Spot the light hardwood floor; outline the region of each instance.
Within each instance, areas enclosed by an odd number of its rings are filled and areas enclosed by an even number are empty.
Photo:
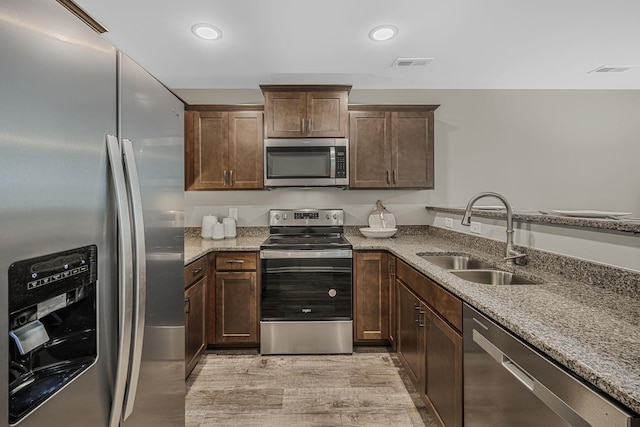
[[[396,427],[423,426],[430,427],[436,425],[403,370],[395,354],[384,350],[361,349],[350,355],[261,356],[257,354],[235,354],[210,352],[205,354],[187,381],[186,414],[186,427],[241,426],[277,427],[296,426],[392,426]]]

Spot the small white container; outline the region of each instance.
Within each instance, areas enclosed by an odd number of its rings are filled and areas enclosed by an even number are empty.
[[[202,222],[201,235],[202,238],[212,238],[213,226],[218,220],[216,216],[211,214],[210,214],[203,216]]]
[[[217,223],[213,225],[212,238],[214,240],[223,240],[225,237],[225,233],[224,224],[220,223]]]
[[[236,223],[234,219],[229,217],[223,219],[224,231],[224,237],[227,238],[235,238],[236,236]]]

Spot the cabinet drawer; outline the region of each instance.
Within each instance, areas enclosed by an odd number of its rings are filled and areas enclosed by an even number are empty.
[[[216,254],[215,267],[216,271],[232,271],[255,270],[257,269],[257,254],[254,252],[229,252],[225,253]]]
[[[458,298],[405,263],[398,260],[396,268],[396,272],[397,278],[406,284],[422,299],[428,304],[435,309],[435,311],[452,325],[461,332],[462,328],[462,301]]]
[[[191,284],[203,277],[207,274],[207,258],[202,256],[201,258],[187,265],[184,270],[184,283],[186,288]]]

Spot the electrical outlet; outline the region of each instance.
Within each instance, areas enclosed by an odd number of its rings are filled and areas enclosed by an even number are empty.
[[[481,223],[479,222],[473,222],[473,220],[470,224],[470,232],[476,234],[481,234]]]
[[[454,219],[445,217],[444,222],[445,228],[449,228],[452,229],[454,228],[453,224],[453,220]]]

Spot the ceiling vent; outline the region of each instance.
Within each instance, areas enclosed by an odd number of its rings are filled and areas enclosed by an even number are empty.
[[[396,68],[415,67],[420,66],[424,67],[428,65],[432,62],[434,58],[397,58],[392,65],[392,67]]]
[[[627,65],[625,66],[602,66],[590,71],[589,73],[613,73],[624,72],[640,66],[634,65]]]

